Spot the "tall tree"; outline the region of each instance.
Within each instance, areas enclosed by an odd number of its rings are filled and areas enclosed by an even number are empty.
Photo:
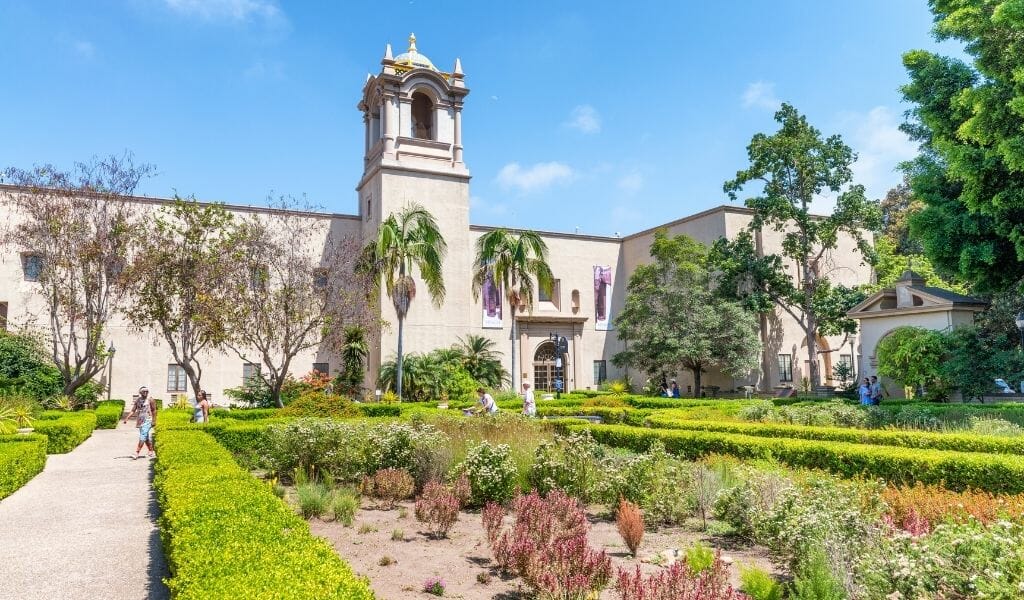
[[[804,331],[810,369],[809,380],[814,387],[822,382],[818,361],[819,308],[827,299],[826,294],[838,290],[838,286],[828,286],[829,253],[837,248],[841,234],[853,238],[862,254],[872,258],[870,243],[863,232],[877,230],[882,223],[878,206],[865,198],[863,185],[852,185],[851,166],[857,157],[837,134],[825,139],[793,106],[784,103],[774,118],[782,126],[774,135],[756,134],[747,149],[750,165],[724,184],[724,190],[734,201],[748,184],[756,184],[758,190],[743,203],[754,212],[748,233],[731,241],[723,238],[716,245],[714,255],[723,275],[723,292],[747,297],[761,310],[766,310],[773,304],[792,317]],[[759,255],[752,234],[767,228],[782,233],[782,254]],[[837,194],[835,210],[827,217],[811,214],[812,202],[826,191]],[[787,260],[795,264],[797,272],[785,268]]]
[[[618,337],[626,343],[627,349],[615,355],[612,360],[616,366],[637,368],[652,376],[685,369],[692,372],[697,395],[701,392],[702,374],[711,367],[733,375],[745,374],[757,366],[761,346],[754,313],[735,302],[715,294],[708,266],[708,252],[705,246],[684,234],[671,238],[659,230],[649,251],[654,262],[637,267],[630,278],[624,308],[615,320]]]
[[[206,350],[222,348],[228,334],[229,318],[233,310],[228,289],[232,281],[232,269],[241,259],[238,229],[231,214],[221,204],[200,204],[194,198],[184,199],[176,196],[172,204],[157,212],[152,229],[144,236],[138,253],[124,274],[133,289],[126,314],[133,327],[139,331],[150,331],[166,340],[176,364],[182,367],[197,398],[201,387],[202,367],[199,355]]]
[[[365,362],[369,352],[369,346],[366,339],[366,330],[363,326],[350,324],[345,327],[342,340],[341,353],[342,369],[335,381],[336,387],[341,393],[357,399],[361,397],[365,373]]]
[[[364,249],[364,269],[371,274],[376,283],[382,283],[394,306],[398,323],[396,366],[396,393],[401,400],[403,385],[403,344],[404,322],[416,293],[416,284],[412,272],[417,269],[435,306],[440,306],[446,296],[442,272],[442,263],[447,251],[447,245],[432,214],[419,204],[410,204],[399,212],[389,215],[379,226],[376,239]]]
[[[318,208],[285,197],[269,203],[273,210],[265,214],[254,214],[238,224],[236,252],[240,258],[231,271],[228,287],[229,329],[224,344],[245,361],[261,364],[260,376],[267,381],[274,404],[284,407],[281,393],[295,357],[301,352],[315,348],[342,348],[346,325],[368,325],[369,314],[365,302],[368,281],[355,270],[359,247],[357,239],[332,232],[329,219],[310,215]]]
[[[12,206],[19,218],[4,231],[4,242],[20,251],[26,272],[38,280],[35,289],[46,303],[49,356],[60,372],[63,383],[63,394],[69,396],[103,370],[109,355],[105,339],[109,320],[122,306],[127,290],[121,273],[134,247],[139,223],[131,197],[140,181],[154,172],[152,165],[136,165],[130,154],[76,164],[71,172],[61,171],[49,165],[26,170],[11,168],[4,172],[3,181],[19,187],[0,192],[0,198]]]
[[[459,351],[462,364],[470,375],[484,386],[495,388],[499,387],[508,380],[508,374],[501,365],[500,352],[495,350],[495,342],[483,336],[473,334],[469,334],[464,339],[459,337],[459,342],[456,347]]]
[[[934,35],[940,40],[961,40],[972,64],[921,50],[908,51],[902,58],[911,80],[902,90],[905,99],[913,105],[903,129],[921,144],[921,156],[905,165],[915,194],[926,206],[911,219],[911,229],[922,241],[926,253],[941,273],[958,275],[980,293],[989,293],[1016,286],[1024,275],[1024,86],[1020,81],[1024,66],[1024,11],[1017,0],[932,0],[929,4],[935,18]]]
[[[538,233],[531,231],[513,232],[500,228],[486,233],[477,239],[473,286],[474,300],[479,298],[489,273],[493,275],[493,281],[502,287],[509,303],[511,315],[511,383],[513,390],[517,389],[516,343],[517,339],[517,311],[519,306],[525,306],[531,313],[534,303],[534,278],[539,288],[550,294],[555,281],[547,260],[548,254],[547,246]]]

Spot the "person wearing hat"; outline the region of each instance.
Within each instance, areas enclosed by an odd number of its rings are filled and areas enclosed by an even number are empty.
[[[537,413],[535,398],[534,393],[529,383],[525,382],[522,384],[523,392],[523,415],[531,417],[535,417]]]
[[[141,458],[140,452],[144,444],[148,448],[148,458],[155,457],[152,435],[155,424],[157,408],[154,400],[148,396],[148,389],[144,386],[139,388],[139,395],[135,401],[131,411],[124,419],[125,424],[132,417],[136,417],[136,426],[139,430],[139,438],[133,459]]]

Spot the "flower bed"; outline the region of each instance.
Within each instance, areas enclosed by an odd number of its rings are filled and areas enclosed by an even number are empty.
[[[44,468],[46,460],[47,448],[47,439],[44,435],[31,434],[29,435],[18,435],[0,436],[0,499],[7,497],[30,480]]]
[[[873,430],[836,427],[824,427],[763,423],[753,423],[698,421],[662,417],[655,415],[646,419],[650,426],[658,428],[730,433],[762,437],[777,437],[902,447],[1005,454],[1024,454],[1024,438],[990,436],[971,434],[937,433],[909,430]]]
[[[101,429],[115,429],[124,412],[125,402],[122,400],[111,400],[109,401],[102,401],[98,403],[95,411],[96,417],[96,428]]]
[[[846,477],[862,476],[877,477],[892,483],[911,484],[916,482],[942,484],[953,490],[976,488],[995,493],[1024,493],[1024,458],[1002,454],[972,453],[925,449],[916,449],[825,441],[771,438],[725,433],[660,429],[646,429],[615,425],[586,425],[567,423],[560,427],[568,431],[588,429],[598,442],[643,452],[656,440],[660,440],[669,451],[686,458],[693,459],[712,454],[725,454],[743,458],[773,458],[795,467],[824,469]]]
[[[269,486],[256,480],[238,466],[228,451],[203,431],[171,430],[156,436],[158,455],[154,484],[162,510],[159,528],[172,577],[166,582],[173,596],[179,599],[247,598],[251,597],[369,599],[374,598],[366,583],[323,541],[310,535],[308,525],[275,496]]]
[[[46,411],[31,424],[36,432],[44,435],[48,438],[47,453],[52,454],[58,454],[70,452],[91,435],[97,424],[97,415],[92,411],[67,412],[57,411]]]

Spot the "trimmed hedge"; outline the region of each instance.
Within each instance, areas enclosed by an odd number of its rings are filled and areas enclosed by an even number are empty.
[[[32,434],[26,435],[0,435],[0,499],[7,497],[30,480],[44,468],[47,454],[47,439],[44,435]]]
[[[154,484],[162,511],[159,521],[160,533],[171,575],[167,583],[173,597],[179,600],[254,598],[296,599],[323,598],[366,600],[375,598],[365,579],[358,577],[324,540],[312,536],[306,523],[273,494],[270,488],[241,469],[228,452],[206,433],[195,430],[169,430],[155,437],[158,448]]]
[[[731,433],[763,437],[776,437],[843,442],[912,448],[949,450],[961,452],[979,452],[1024,455],[1024,438],[1005,437],[970,434],[938,433],[910,430],[873,430],[838,427],[825,427],[767,423],[749,423],[696,421],[652,415],[647,420],[648,425],[655,428]]]
[[[957,491],[974,488],[994,493],[1024,493],[1024,458],[1012,455],[946,451],[786,438],[770,438],[724,433],[644,428],[616,425],[594,425],[558,424],[562,431],[589,430],[597,441],[609,445],[643,452],[656,440],[661,440],[669,451],[684,458],[695,459],[712,454],[725,454],[749,459],[771,458],[795,467],[824,469],[845,477],[863,476],[881,479],[899,485],[909,485],[919,481],[928,484],[940,484]]]
[[[237,420],[242,421],[259,420],[276,417],[280,409],[273,408],[233,409],[215,408],[210,411],[211,417]]]
[[[41,416],[32,423],[35,432],[45,435],[48,439],[47,454],[60,454],[70,452],[91,435],[97,424],[97,415],[92,411],[65,412],[59,411],[44,411]]]
[[[102,401],[98,403],[95,410],[96,418],[96,428],[101,429],[115,429],[124,412],[125,402],[122,400],[111,400],[109,401]]]
[[[397,417],[401,415],[403,410],[403,406],[398,404],[362,403],[356,405],[360,412],[367,417]],[[415,406],[414,409],[422,409],[422,406]]]

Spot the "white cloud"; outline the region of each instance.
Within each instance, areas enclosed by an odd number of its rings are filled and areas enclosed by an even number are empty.
[[[252,20],[261,20],[269,24],[280,24],[286,22],[286,17],[275,0],[163,0],[164,4],[173,11],[184,16],[193,17],[206,21],[218,21],[241,22]]]
[[[779,108],[781,101],[776,97],[774,89],[776,85],[772,82],[760,81],[756,81],[748,85],[742,96],[742,104],[744,108],[758,108],[771,110],[773,111]]]
[[[643,188],[645,180],[644,176],[638,171],[634,170],[620,177],[617,182],[617,187],[622,191],[630,195],[638,193]]]
[[[576,106],[570,111],[569,120],[564,123],[564,126],[574,129],[586,134],[595,134],[601,132],[601,120],[600,115],[594,107],[585,104]]]
[[[902,181],[902,174],[896,170],[899,163],[910,159],[918,154],[918,146],[899,130],[899,119],[893,111],[885,106],[876,106],[865,114],[857,113],[846,115],[847,131],[846,142],[858,153],[858,159],[852,167],[855,182],[865,186],[868,198],[882,198],[888,190]]]
[[[564,163],[556,162],[549,162],[537,163],[524,169],[518,162],[512,162],[504,166],[497,175],[497,182],[506,188],[517,188],[524,192],[536,191],[550,186],[557,183],[565,183],[572,180],[575,176],[573,169]]]

